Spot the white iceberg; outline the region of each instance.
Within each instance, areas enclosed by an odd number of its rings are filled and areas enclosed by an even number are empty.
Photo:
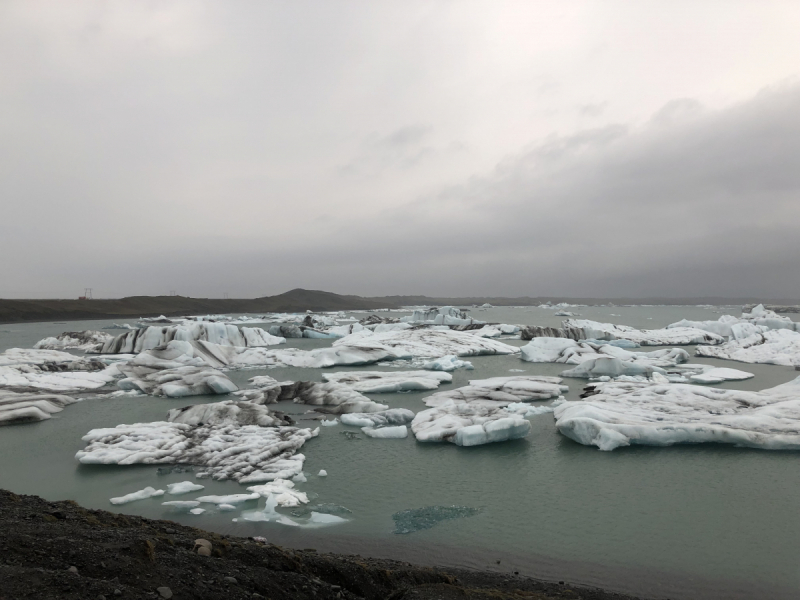
[[[679,327],[650,330],[639,330],[632,327],[588,320],[568,319],[562,323],[564,329],[580,330],[583,332],[582,339],[614,340],[619,339],[625,339],[643,345],[657,346],[668,345],[719,344],[725,341],[722,336],[706,331],[689,327]]]
[[[458,359],[455,355],[448,355],[426,362],[421,365],[421,368],[426,370],[450,372],[458,369],[473,370],[474,368],[471,362]]]
[[[433,408],[419,412],[410,426],[418,442],[450,442],[460,446],[470,446],[521,438],[527,436],[531,429],[530,422],[516,414],[506,410],[499,405],[491,406],[480,403],[449,400]]]
[[[696,383],[705,383],[709,384],[720,383],[726,381],[738,381],[753,378],[755,374],[739,370],[727,368],[711,368],[700,373],[694,374],[689,376],[689,380]]]
[[[697,356],[725,359],[748,363],[758,363],[788,366],[800,366],[800,333],[786,329],[770,330],[740,339],[733,339],[720,346],[699,346],[696,350]]]
[[[164,490],[157,490],[152,487],[147,487],[143,489],[120,497],[111,498],[110,502],[115,505],[124,504],[138,500],[161,496],[164,494]]]
[[[167,494],[174,495],[180,495],[203,489],[205,486],[189,481],[184,481],[182,482],[173,483],[167,485]]]
[[[688,361],[690,357],[686,351],[680,348],[664,349],[647,352],[637,352],[606,343],[577,342],[567,338],[537,337],[521,348],[521,359],[529,362],[548,363],[581,364],[590,359],[609,358],[615,358],[625,362],[654,367],[669,368]]]
[[[343,384],[361,393],[392,393],[406,391],[430,391],[438,388],[441,383],[452,383],[452,376],[448,373],[423,370],[424,371],[397,371],[393,372],[373,371],[349,371],[330,373],[324,373],[322,377],[323,381]]]
[[[372,413],[358,413],[344,414],[340,416],[342,424],[353,426],[376,428],[390,426],[405,425],[412,422],[414,416],[414,412],[408,409],[398,408]]]
[[[390,426],[377,428],[371,427],[362,427],[362,432],[369,437],[383,439],[403,439],[408,437],[408,428],[404,425],[400,425],[398,426]]]
[[[103,344],[113,339],[114,335],[99,331],[86,330],[78,332],[64,332],[58,336],[45,338],[34,344],[34,349],[49,349],[53,350],[76,349],[88,351],[99,351]]]
[[[637,376],[650,377],[654,372],[666,376],[666,372],[661,368],[634,362],[621,360],[617,358],[605,356],[587,360],[572,369],[561,372],[561,376],[565,377],[582,378],[593,378],[606,376],[613,378],[621,376]]]
[[[518,348],[493,339],[478,337],[465,332],[426,328],[380,332],[376,333],[366,330],[341,338],[333,343],[333,349],[351,348],[364,350],[369,349],[383,349],[392,352],[399,358],[439,358],[449,355],[468,356],[504,354],[514,354],[518,352]]]
[[[201,503],[207,503],[220,505],[225,504],[234,505],[261,498],[259,493],[252,493],[250,494],[215,495],[209,495],[196,498],[197,501]]]
[[[247,487],[248,490],[266,498],[274,496],[277,505],[285,507],[296,507],[302,504],[307,504],[309,500],[306,493],[294,489],[295,484],[292,480],[278,479],[266,484]]]
[[[76,454],[76,459],[84,464],[188,464],[201,466],[206,469],[197,477],[208,476],[218,480],[232,479],[241,483],[256,483],[289,478],[301,472],[305,456],[296,453],[308,439],[315,437],[319,431],[292,427],[265,427],[247,423],[265,418],[266,407],[242,402],[238,405],[239,410],[231,410],[233,403],[219,403],[219,413],[223,415],[216,424],[203,423],[193,424],[196,411],[201,407],[213,407],[213,404],[186,408],[170,414],[174,422],[141,423],[91,430],[82,439],[88,446]],[[191,423],[179,422],[183,419]]]
[[[424,399],[425,404],[430,407],[436,407],[452,401],[479,404],[492,407],[503,407],[511,403],[556,399],[568,390],[560,378],[544,376],[511,376],[509,377],[498,377],[481,380],[471,380],[468,385],[456,389],[438,392],[429,396]]]
[[[49,419],[52,415],[61,411],[67,406],[80,400],[69,396],[39,393],[20,393],[0,389],[0,425],[14,424],[33,421],[39,421]]]
[[[561,433],[582,444],[596,446],[603,451],[634,444],[665,446],[682,443],[716,442],[763,449],[800,449],[800,376],[791,382],[759,392],[719,389],[687,384],[600,383],[588,385],[585,400],[563,403],[555,408],[556,426]]]

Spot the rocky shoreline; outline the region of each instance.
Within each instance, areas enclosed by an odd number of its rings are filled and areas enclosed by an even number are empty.
[[[23,598],[48,598],[94,600],[121,598],[184,599],[311,599],[429,600],[438,599],[510,600],[514,599],[635,600],[631,597],[597,589],[540,581],[526,577],[489,572],[421,567],[402,562],[283,548],[257,539],[221,535],[172,522],[86,509],[71,501],[49,502],[36,496],[22,496],[0,489],[0,600]]]

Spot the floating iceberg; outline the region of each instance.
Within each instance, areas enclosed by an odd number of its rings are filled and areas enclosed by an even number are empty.
[[[197,501],[169,501],[165,502],[162,502],[162,506],[167,506],[179,510],[187,510],[192,509],[198,507],[200,503]]]
[[[740,339],[734,339],[716,347],[700,346],[696,349],[696,355],[700,356],[732,360],[748,363],[758,363],[791,366],[800,366],[800,333],[786,329],[775,329]]]
[[[151,487],[147,487],[143,489],[120,497],[111,498],[110,502],[115,505],[124,504],[138,500],[161,496],[164,494],[164,490],[157,490]]]
[[[646,366],[668,368],[688,361],[690,357],[685,350],[678,348],[657,350],[650,352],[636,352],[605,343],[598,344],[585,342],[578,342],[565,338],[559,338],[540,337],[534,339],[520,349],[522,360],[533,362],[575,364],[581,364],[590,359],[609,358],[615,358],[628,363],[635,363]]]
[[[399,426],[391,426],[378,428],[368,427],[362,427],[362,432],[369,437],[383,439],[403,439],[408,437],[408,428],[404,425]]]
[[[712,384],[727,381],[738,381],[753,378],[755,374],[739,370],[726,368],[711,368],[700,373],[694,374],[689,376],[689,380],[696,383],[708,383]]]
[[[484,322],[475,320],[467,316],[466,311],[450,306],[429,308],[414,310],[411,316],[402,318],[401,321],[409,323],[421,324],[444,325],[462,325],[483,324]]]
[[[498,377],[481,380],[471,380],[467,386],[445,391],[438,392],[429,396],[424,399],[425,404],[430,407],[436,407],[451,401],[480,404],[492,407],[502,407],[514,402],[525,402],[552,399],[556,399],[569,390],[567,386],[561,384],[562,380],[558,377],[538,376],[512,376],[508,377]]]
[[[343,414],[341,417],[342,424],[353,426],[378,428],[388,426],[405,425],[412,422],[414,414],[411,410],[400,408],[371,413],[359,413]]]
[[[306,493],[294,489],[295,484],[292,480],[277,479],[267,484],[247,487],[248,490],[266,498],[274,495],[277,506],[292,507],[296,507],[302,504],[307,504],[309,500]]]
[[[473,370],[474,368],[471,362],[458,359],[455,355],[448,355],[423,363],[420,368],[427,370],[450,372],[460,368],[467,370]]]
[[[182,325],[154,326],[128,331],[105,342],[99,352],[104,354],[137,353],[163,346],[174,340],[189,342],[203,341],[222,346],[247,347],[258,347],[276,345],[286,342],[284,338],[272,336],[261,328],[239,328],[233,324],[205,322],[188,322]]]
[[[104,387],[121,375],[118,369],[115,365],[107,367],[103,362],[83,359],[62,352],[46,350],[33,350],[29,353],[51,353],[61,355],[56,361],[33,361],[38,358],[17,349],[12,349],[0,355],[0,369],[0,387],[29,388],[59,392],[93,390]],[[30,362],[12,363],[16,359],[27,359],[34,359]]]
[[[180,495],[204,489],[204,486],[195,483],[190,481],[182,481],[184,482],[173,483],[167,485],[167,493],[171,495]]]
[[[0,425],[14,424],[33,421],[39,421],[49,419],[51,415],[62,411],[65,406],[80,401],[69,396],[38,393],[19,393],[0,389]]]
[[[185,366],[169,369],[155,369],[121,364],[119,368],[125,377],[116,383],[121,390],[130,390],[134,389],[150,395],[174,398],[199,395],[220,394],[227,394],[238,390],[237,386],[224,374],[210,367],[201,367]]]
[[[587,360],[572,369],[561,372],[562,377],[585,378],[631,376],[637,376],[650,377],[654,373],[658,373],[662,375],[667,375],[663,369],[645,364],[621,360],[617,358],[605,356]]]
[[[41,340],[34,345],[34,349],[49,349],[53,350],[74,349],[78,349],[88,351],[99,351],[103,344],[115,338],[110,334],[99,331],[86,330],[78,332],[65,332],[56,337],[49,337]]]
[[[800,376],[791,382],[759,392],[718,389],[686,384],[601,383],[588,385],[582,401],[566,402],[555,407],[556,426],[561,433],[582,444],[596,446],[603,451],[634,444],[665,446],[681,443],[716,442],[763,449],[800,449]]]
[[[324,373],[322,377],[323,381],[344,384],[361,393],[392,393],[406,391],[430,391],[438,388],[441,383],[452,383],[452,376],[448,373],[423,370],[424,371],[397,371],[393,372],[371,371],[363,371]]]
[[[530,432],[531,426],[527,420],[498,406],[492,406],[475,402],[460,402],[449,400],[439,405],[417,413],[410,426],[418,442],[441,442],[446,441],[462,446],[470,446],[503,441],[525,437]]]
[[[356,348],[361,350],[372,349],[383,349],[392,352],[399,358],[438,358],[449,355],[455,355],[460,357],[481,355],[512,354],[519,352],[518,348],[493,339],[483,338],[457,331],[422,328],[381,332],[377,333],[366,330],[341,338],[333,343],[333,349]]]
[[[81,439],[88,444],[75,458],[84,464],[191,464],[205,467],[205,471],[197,476],[209,476],[219,480],[233,479],[242,483],[256,483],[289,478],[301,472],[305,456],[296,453],[307,440],[317,435],[319,431],[292,427],[265,427],[247,424],[264,418],[253,416],[258,413],[268,413],[267,407],[258,405],[242,406],[250,403],[238,403],[239,411],[230,409],[234,403],[224,402],[170,411],[171,422],[140,423],[92,430]],[[205,423],[193,424],[199,407],[215,407],[221,415],[215,424]]]
[[[668,345],[719,344],[725,341],[722,336],[706,331],[689,327],[677,327],[665,329],[639,330],[628,326],[597,322],[589,320],[568,319],[563,322],[563,328],[570,330],[583,330],[582,339],[614,340],[619,339],[625,339],[642,345],[659,346]]]
[[[225,504],[234,505],[261,498],[259,493],[252,493],[250,494],[215,495],[202,496],[195,499],[201,503],[207,503],[220,505]]]

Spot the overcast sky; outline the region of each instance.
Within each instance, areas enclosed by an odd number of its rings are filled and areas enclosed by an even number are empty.
[[[0,297],[75,297],[91,286],[96,297],[170,293],[205,297],[273,295],[297,287],[357,294],[637,296],[800,296],[800,2],[755,1],[449,2],[441,1],[51,2],[5,0],[0,9]]]

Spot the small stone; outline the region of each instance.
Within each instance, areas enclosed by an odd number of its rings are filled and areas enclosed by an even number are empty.
[[[173,597],[173,594],[170,588],[165,586],[161,586],[163,587],[158,587],[156,590],[160,596],[166,600],[167,600]]]
[[[211,556],[211,549],[207,547],[203,546],[202,546],[197,549],[197,554],[203,556]]]
[[[73,566],[70,566],[68,569],[69,572],[77,574],[78,572],[78,571],[77,567]]]
[[[177,531],[171,528],[167,528],[164,530],[166,534],[175,534],[176,532]]]
[[[121,590],[117,589],[115,589],[113,593],[116,596],[121,596],[122,594]]]
[[[106,596],[103,595],[99,595],[96,600],[106,600]]]
[[[236,578],[235,577],[227,576],[228,577],[224,577],[224,581],[231,584],[236,585],[238,585],[238,582]]]
[[[100,563],[100,567],[104,569],[106,568],[106,564],[102,561]]]

